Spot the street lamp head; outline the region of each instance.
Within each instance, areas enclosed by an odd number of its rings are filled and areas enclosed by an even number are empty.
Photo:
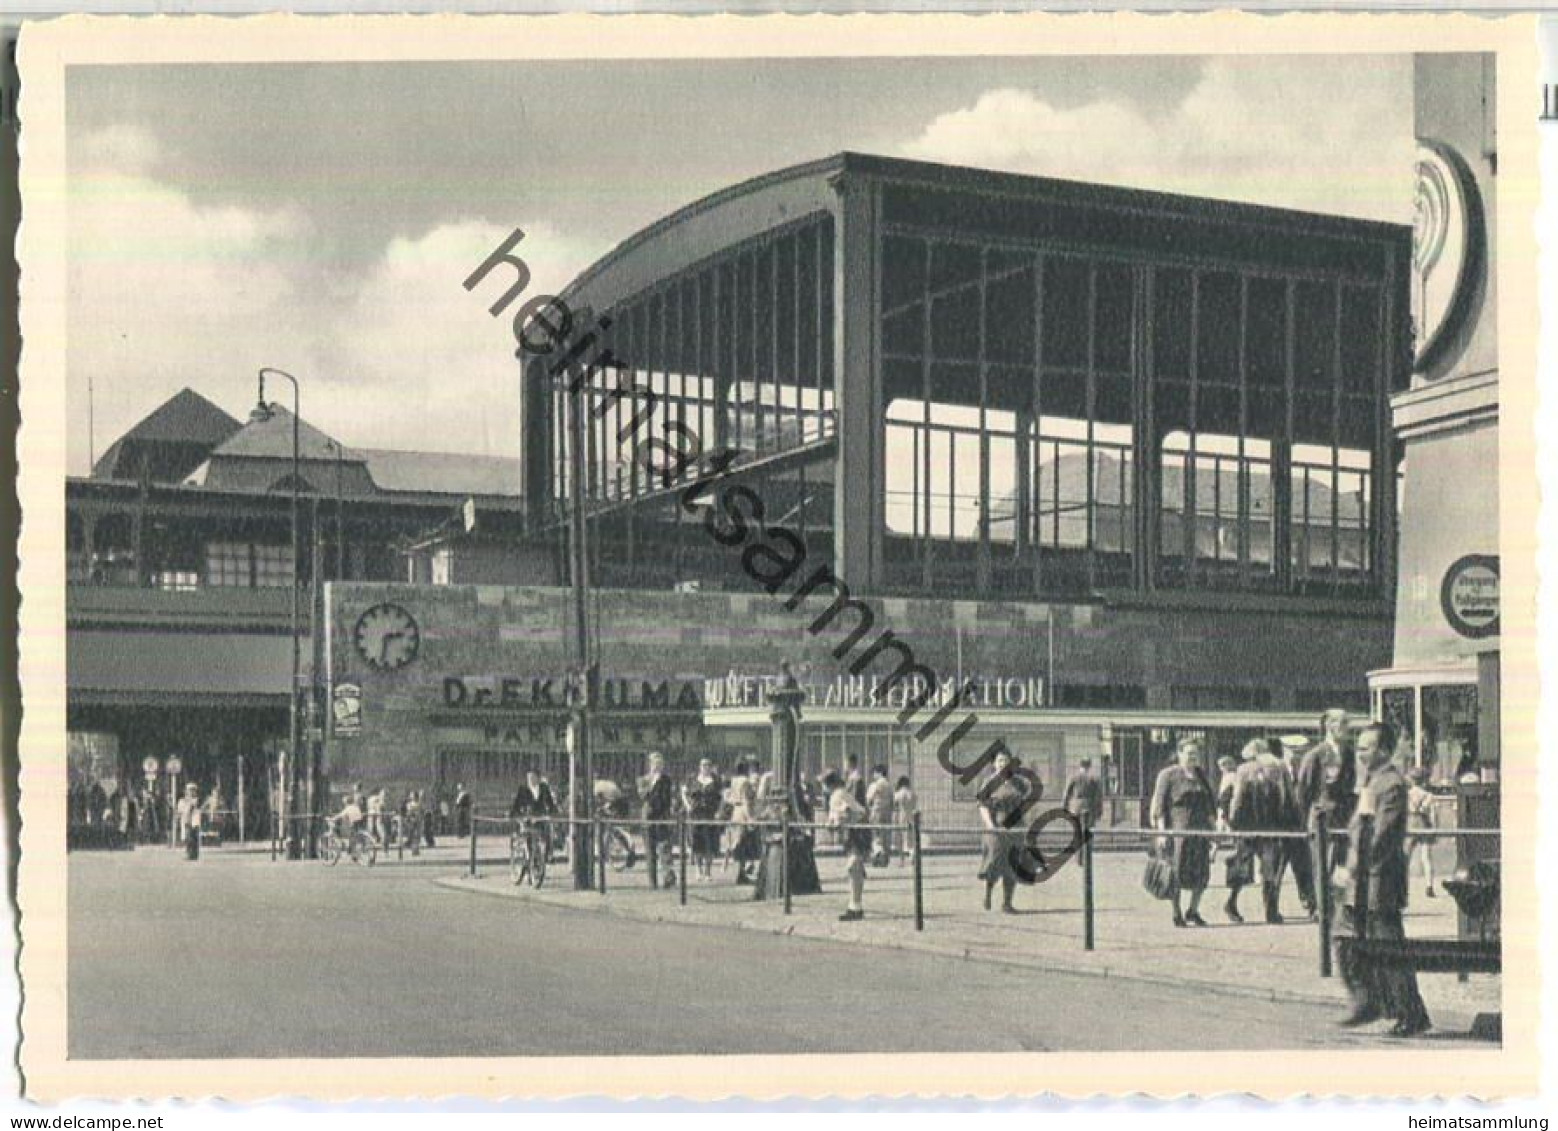
[[[273,418],[274,412],[262,398],[251,411],[249,418],[251,423],[262,423],[267,422]]]

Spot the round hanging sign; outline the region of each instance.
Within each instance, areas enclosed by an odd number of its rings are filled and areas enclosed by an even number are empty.
[[[1421,374],[1437,364],[1467,321],[1484,268],[1485,237],[1483,211],[1474,174],[1456,151],[1438,142],[1421,140],[1416,154],[1412,262],[1411,305],[1416,337],[1415,367]]]
[[[1460,635],[1470,638],[1485,638],[1499,634],[1499,560],[1496,556],[1475,554],[1462,557],[1452,564],[1446,572],[1441,587],[1441,608],[1448,623]]]

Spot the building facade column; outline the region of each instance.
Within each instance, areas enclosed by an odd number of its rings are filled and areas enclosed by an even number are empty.
[[[835,401],[837,417],[837,471],[835,487],[835,572],[857,591],[871,591],[882,583],[885,479],[885,437],[880,340],[881,190],[876,181],[843,175],[831,183],[837,195],[834,267],[834,301]]]
[[[530,358],[521,366],[520,423],[522,438],[520,468],[520,491],[530,523],[540,520],[545,513],[547,501],[552,497],[552,479],[554,464],[552,425],[552,401],[545,360],[541,358]]]

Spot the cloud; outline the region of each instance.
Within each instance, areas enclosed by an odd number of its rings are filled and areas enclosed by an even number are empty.
[[[1077,106],[1059,107],[1023,89],[1003,88],[986,91],[970,106],[939,115],[900,149],[906,157],[1123,185],[1406,223],[1411,222],[1412,176],[1411,79],[1409,62],[1379,59],[1216,59],[1206,63],[1200,82],[1175,106],[1148,110],[1122,98],[1102,98]]]
[[[95,454],[168,396],[187,384],[234,412],[252,395],[255,367],[276,358],[280,336],[298,307],[297,280],[287,265],[303,261],[311,234],[301,216],[285,211],[265,212],[229,206],[206,208],[144,172],[158,152],[154,141],[140,130],[114,128],[88,139],[76,152],[69,184],[68,289],[69,459],[72,470],[84,470],[87,462],[86,383],[92,381],[96,424]]]
[[[339,312],[343,322],[328,344],[324,365],[333,394],[356,405],[361,421],[346,434],[359,445],[518,455],[520,366],[516,358],[511,316],[529,296],[557,292],[595,257],[595,249],[573,242],[545,222],[521,225],[527,236],[515,250],[533,272],[523,295],[500,317],[489,316],[488,307],[514,282],[513,268],[500,267],[471,293],[463,289],[463,279],[511,234],[511,228],[479,220],[465,220],[440,226],[415,239],[395,238]]]
[[[164,400],[187,385],[240,418],[255,396],[258,367],[276,365],[300,378],[302,416],[349,445],[517,455],[519,373],[510,319],[489,317],[487,307],[513,277],[507,268],[484,289],[468,294],[460,283],[512,230],[478,218],[454,221],[413,237],[396,237],[366,266],[322,268],[319,249],[328,238],[296,210],[198,206],[186,193],[148,174],[159,154],[155,139],[141,130],[115,128],[80,140],[70,179],[69,464],[74,474],[87,471],[87,385],[93,385],[96,454]],[[527,237],[518,250],[533,271],[528,295],[561,289],[599,250],[571,241],[545,222],[524,224]]]
[[[155,136],[141,126],[125,123],[120,123],[85,132],[73,141],[70,155],[73,166],[90,170],[115,170],[127,173],[145,173],[150,171],[162,155],[161,146]]]

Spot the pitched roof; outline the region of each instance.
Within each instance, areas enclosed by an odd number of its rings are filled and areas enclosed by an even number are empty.
[[[517,496],[520,490],[520,460],[512,457],[377,449],[358,449],[350,454],[365,460],[370,475],[380,490],[464,495]]]
[[[279,403],[270,403],[268,417],[261,419],[251,416],[247,422],[211,452],[213,457],[291,458],[293,453],[293,414]],[[361,458],[360,454],[344,448],[330,436],[300,418],[298,422],[298,450],[300,459],[330,461],[336,460],[339,448],[344,459],[350,462]]]
[[[160,405],[112,444],[94,466],[93,475],[97,477],[113,477],[121,454],[129,443],[176,444],[216,446],[241,429],[240,422],[199,394],[186,387]]]

